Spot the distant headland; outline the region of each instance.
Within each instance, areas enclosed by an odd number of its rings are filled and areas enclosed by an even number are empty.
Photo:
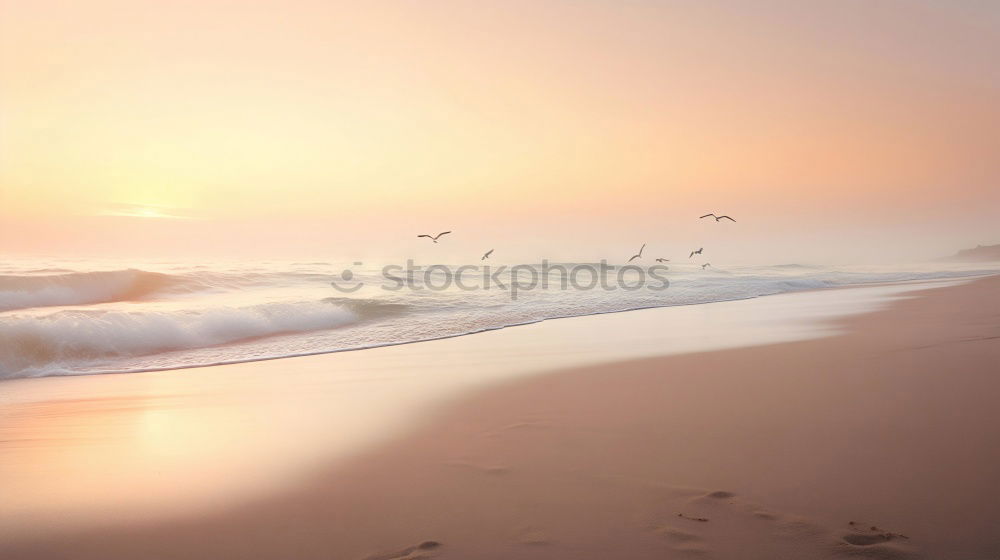
[[[1000,244],[994,245],[978,245],[977,247],[958,251],[955,255],[948,257],[942,260],[957,261],[1000,261]]]

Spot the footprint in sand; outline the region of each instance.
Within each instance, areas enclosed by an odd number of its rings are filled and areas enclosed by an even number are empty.
[[[852,544],[847,542],[846,538],[851,535],[845,535],[845,541],[837,543],[834,548],[834,552],[839,555],[851,558],[864,558],[876,560],[911,560],[919,557],[916,553],[903,547],[896,543],[885,541],[877,541],[866,544]]]
[[[848,523],[853,530],[841,536],[840,541],[836,546],[836,551],[844,555],[891,560],[912,558],[916,555],[902,543],[910,538],[905,535],[885,530],[873,525],[866,528],[861,524],[852,521]]]
[[[799,556],[805,551],[813,549],[815,559],[836,556],[882,560],[909,560],[919,557],[905,535],[886,530],[874,525],[850,522],[850,530],[843,532],[801,516],[776,511],[743,499],[731,492],[723,490],[676,489],[674,495],[684,500],[676,504],[675,517],[685,520],[671,523],[660,517],[664,522],[651,524],[653,531],[666,539],[673,551],[695,554],[728,554],[733,552],[733,543],[754,548],[765,547],[777,557],[792,553]]]
[[[364,560],[424,560],[432,557],[437,549],[442,545],[436,541],[429,540],[424,541],[417,545],[404,548],[394,552],[383,553],[365,557]]]

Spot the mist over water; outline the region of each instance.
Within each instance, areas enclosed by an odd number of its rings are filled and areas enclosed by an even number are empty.
[[[502,278],[508,285],[483,289],[482,282],[465,282],[474,289],[460,289],[440,271],[428,275],[436,289],[409,290],[385,279],[382,263],[352,266],[346,274],[343,264],[317,261],[223,264],[145,263],[136,268],[114,268],[114,263],[59,260],[7,262],[0,266],[0,378],[121,372],[179,368],[349,350],[461,335],[554,318],[749,298],[779,293],[867,283],[965,277],[998,271],[998,266],[939,263],[872,267],[833,267],[792,264],[706,268],[684,262],[670,264],[667,289],[624,289],[617,286],[614,272],[592,289],[562,288],[558,272],[550,271],[548,288],[523,289],[512,299],[508,275]],[[528,265],[518,274],[540,278],[542,265]],[[337,291],[330,282],[345,283],[345,276],[354,291]]]

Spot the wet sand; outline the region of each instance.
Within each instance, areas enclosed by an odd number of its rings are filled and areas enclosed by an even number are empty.
[[[550,373],[490,384],[419,416],[421,423],[346,459],[314,465],[292,483],[240,502],[165,519],[115,518],[80,528],[8,524],[0,550],[4,559],[229,558],[808,558],[988,558],[1000,556],[1000,538],[994,530],[1000,511],[994,491],[1000,484],[1000,379],[1000,278],[992,277],[962,285],[927,289],[878,311],[839,320],[840,333],[823,338],[572,367]],[[265,367],[287,369],[294,360],[279,360]]]

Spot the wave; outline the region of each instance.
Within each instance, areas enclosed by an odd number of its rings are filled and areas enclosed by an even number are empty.
[[[784,264],[771,265],[771,268],[782,269],[806,269],[817,268],[812,265],[807,265],[795,263],[788,263]]]
[[[23,377],[46,373],[58,368],[60,364],[78,364],[82,362],[111,358],[145,356],[164,352],[210,347],[287,333],[295,333],[331,329],[351,324],[359,320],[358,314],[341,306],[322,302],[260,304],[250,307],[168,312],[136,312],[89,310],[66,310],[42,317],[12,316],[0,323],[0,378]]]
[[[993,270],[930,270],[843,269],[786,263],[782,265],[674,271],[666,291],[547,290],[525,291],[514,301],[505,290],[419,290],[395,292],[372,289],[364,293],[371,297],[326,296],[331,276],[318,270],[270,270],[258,267],[205,270],[200,267],[173,268],[169,274],[134,269],[39,276],[0,276],[0,310],[59,305],[80,305],[139,300],[167,300],[149,304],[100,306],[0,315],[0,378],[167,369],[341,351],[454,336],[563,317],[608,313],[637,309],[736,300],[781,293],[870,283],[964,277],[997,272]],[[377,286],[382,277],[373,269],[357,273],[371,289]]]
[[[110,271],[72,272],[61,274],[36,274],[44,270],[37,270],[19,275],[0,275],[0,312],[41,307],[88,305],[118,302],[151,300],[164,295],[188,294],[205,290],[227,291],[236,289],[276,285],[280,283],[303,282],[325,283],[330,275],[317,272],[256,272],[250,271],[216,272],[200,271],[172,274],[133,269]]]
[[[338,297],[324,297],[323,302],[340,306],[353,312],[360,318],[366,320],[383,318],[404,313],[411,309],[413,306],[403,303],[399,303],[367,298],[360,298]]]
[[[119,301],[131,301],[147,299],[160,292],[181,291],[192,291],[199,288],[197,281],[186,277],[134,269],[86,272],[39,276],[23,275],[0,275],[0,312],[26,308],[105,303]]]

